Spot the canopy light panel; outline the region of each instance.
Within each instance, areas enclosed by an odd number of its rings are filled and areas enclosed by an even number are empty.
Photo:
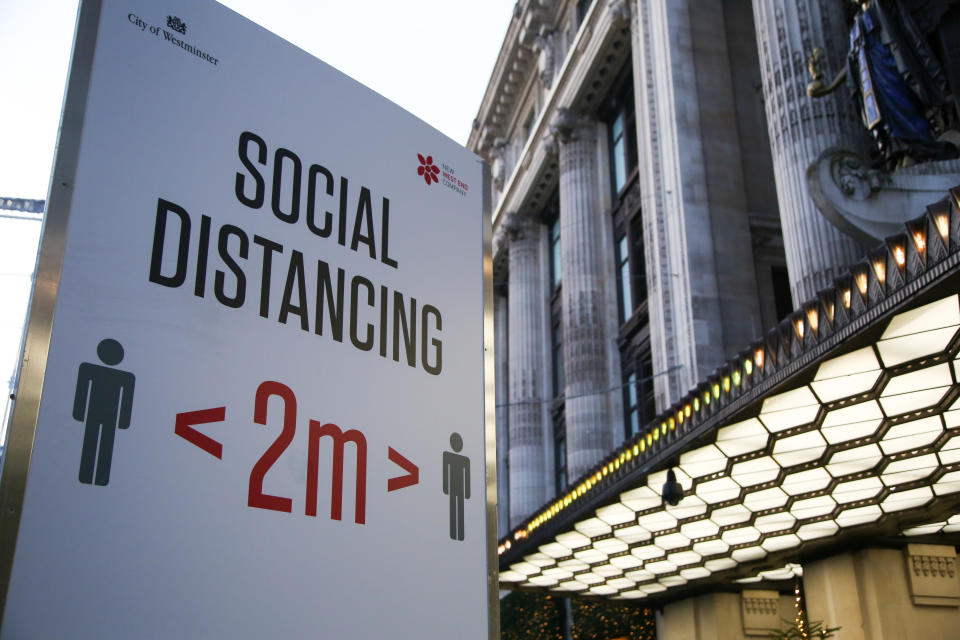
[[[645,485],[621,492],[616,502],[600,507],[564,531],[530,549],[527,555],[504,566],[499,578],[505,587],[543,589],[620,599],[641,599],[761,560],[774,553],[798,549],[812,541],[839,536],[895,518],[917,521],[917,516],[943,496],[960,493],[960,300],[955,294],[893,317],[880,337],[870,345],[820,363],[811,382],[764,399],[757,411],[715,431],[715,441],[684,452],[673,469],[685,493],[678,506],[665,506],[661,493],[667,470],[649,474]],[[960,530],[956,516],[941,522],[908,528],[904,535]],[[769,574],[793,576],[796,570],[789,567]]]

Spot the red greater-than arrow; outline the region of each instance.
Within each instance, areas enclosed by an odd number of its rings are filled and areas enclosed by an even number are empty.
[[[175,422],[175,433],[191,443],[217,458],[222,460],[222,444],[193,428],[193,425],[221,422],[225,420],[225,407],[217,407],[209,409],[178,413]]]
[[[419,481],[419,467],[413,463],[394,449],[388,446],[388,459],[402,468],[408,474],[388,479],[388,492],[390,492],[417,484]]]

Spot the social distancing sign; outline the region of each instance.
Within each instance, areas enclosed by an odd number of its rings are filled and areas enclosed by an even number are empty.
[[[35,296],[21,386],[39,380],[40,392],[19,389],[10,456],[29,461],[3,611],[2,637],[191,638],[318,637],[487,638],[491,632],[487,507],[490,463],[484,393],[485,236],[482,165],[478,158],[392,103],[222,6],[208,1],[103,0],[83,3],[38,277],[56,282],[55,295]],[[30,359],[31,347],[47,340],[46,357]]]

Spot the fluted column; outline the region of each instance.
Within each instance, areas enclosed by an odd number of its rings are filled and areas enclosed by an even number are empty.
[[[563,265],[562,300],[563,346],[565,373],[565,410],[568,478],[574,480],[610,451],[613,445],[606,389],[607,371],[603,311],[604,305],[603,273],[600,257],[599,193],[596,160],[596,123],[576,116],[562,108],[551,127],[559,145],[559,176],[561,261]]]
[[[863,142],[862,127],[851,105],[848,92],[842,89],[827,97],[816,99],[807,97],[806,87],[810,80],[806,59],[816,46],[826,51],[827,75],[831,77],[843,66],[848,46],[842,3],[835,0],[810,0],[806,2],[784,2],[780,0],[753,0],[767,119],[773,157],[783,235],[794,305],[813,297],[818,289],[831,285],[844,267],[859,259],[865,249],[833,226],[817,209],[809,194],[805,170],[830,146],[840,146],[861,152]]]
[[[508,302],[506,286],[495,283],[494,290],[494,309],[495,381],[497,404],[495,412],[497,445],[498,493],[498,537],[502,537],[510,530],[509,513],[509,489],[510,485],[508,472],[509,430],[508,414],[509,410],[508,323]]]
[[[544,351],[548,342],[542,330],[544,309],[541,272],[540,237],[543,232],[543,224],[514,214],[508,222],[509,228],[507,236],[509,257],[508,314],[509,409],[508,414],[509,444],[509,515],[511,529],[547,501],[545,459],[546,425],[544,424],[542,406],[544,396],[541,382]]]

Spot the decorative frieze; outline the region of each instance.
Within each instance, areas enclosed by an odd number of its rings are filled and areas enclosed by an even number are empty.
[[[911,596],[915,605],[926,605],[960,607],[960,580],[957,569],[957,555],[954,546],[919,544],[909,544],[905,551],[907,570]]]
[[[744,634],[750,636],[769,636],[771,630],[778,629],[781,625],[781,620],[779,608],[779,592],[774,590],[744,590],[741,594],[741,606]]]

